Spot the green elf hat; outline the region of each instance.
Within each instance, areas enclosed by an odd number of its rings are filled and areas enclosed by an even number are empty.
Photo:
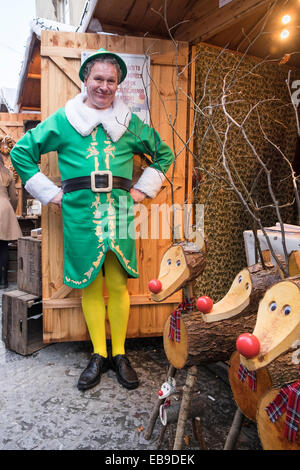
[[[120,83],[124,80],[127,74],[127,67],[125,63],[121,57],[114,53],[108,51],[103,48],[101,48],[89,56],[83,63],[80,68],[79,75],[81,81],[85,81],[84,80],[83,72],[86,65],[89,61],[93,60],[102,56],[110,56],[116,59],[118,63],[120,66],[122,73]]]

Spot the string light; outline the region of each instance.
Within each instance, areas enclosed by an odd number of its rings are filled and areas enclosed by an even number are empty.
[[[282,30],[282,31],[280,35],[281,39],[287,39],[289,36],[290,32],[286,29]]]
[[[282,21],[283,24],[288,24],[291,20],[291,16],[287,14],[283,16],[281,21]]]

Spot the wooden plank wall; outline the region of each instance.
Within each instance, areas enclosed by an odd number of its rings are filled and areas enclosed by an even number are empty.
[[[24,121],[38,121],[41,119],[41,115],[38,113],[0,113],[0,139],[7,135],[9,135],[16,143],[24,134]],[[16,187],[18,194],[18,205],[16,211],[17,216],[22,216],[22,187],[20,178],[19,177],[16,183]],[[5,162],[5,166],[11,169],[10,157],[6,157],[8,158],[4,158]]]
[[[177,104],[174,92],[176,72],[173,43],[167,40],[156,40],[147,38],[110,36],[101,34],[67,33],[43,31],[41,41],[42,92],[41,99],[42,120],[64,105],[66,101],[80,92],[80,81],[78,77],[81,50],[96,50],[102,47],[108,50],[121,53],[153,54],[151,58],[151,118],[154,126],[166,142],[173,147],[173,139],[177,153],[183,146],[189,125],[187,100],[185,94],[188,90],[188,72],[182,68],[188,62],[188,43],[180,43],[178,59],[182,72],[179,85],[185,93],[179,93]],[[43,235],[42,246],[44,342],[85,340],[89,338],[80,303],[81,291],[63,286],[63,242],[61,212],[57,207],[43,207],[42,220]],[[181,300],[181,292],[177,293],[162,304],[157,304],[149,300],[148,281],[158,275],[161,257],[172,240],[137,240],[138,269],[141,278],[127,281],[131,297],[131,309],[127,337],[136,337],[161,335],[166,318]],[[185,180],[186,152],[184,149],[177,158],[174,185],[175,202],[183,205],[185,198]],[[60,181],[56,155],[52,153],[42,157],[42,171],[55,181]],[[170,185],[166,184],[155,201],[147,200],[146,205],[166,203],[171,206],[171,196]],[[178,135],[172,133],[168,120],[176,117],[175,129]],[[171,177],[171,169],[167,175]]]

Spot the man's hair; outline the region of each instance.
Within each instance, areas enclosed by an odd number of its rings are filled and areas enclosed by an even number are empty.
[[[120,66],[118,62],[115,58],[108,55],[104,55],[103,57],[99,57],[92,60],[87,63],[83,70],[83,74],[85,80],[89,77],[92,67],[98,62],[103,63],[109,63],[115,66],[117,71],[118,80],[118,84],[120,83],[122,75],[122,71]]]

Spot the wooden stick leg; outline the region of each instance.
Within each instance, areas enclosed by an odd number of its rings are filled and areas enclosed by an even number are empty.
[[[173,449],[174,443],[174,437],[173,424],[169,424],[168,426],[169,430],[168,443],[168,449],[171,450]]]
[[[159,414],[159,410],[160,406],[164,403],[165,400],[157,399],[157,400],[151,413],[148,424],[145,430],[144,435],[144,439],[149,440],[150,440],[157,418]],[[171,364],[168,370],[167,377],[168,380],[168,377],[174,377],[176,373],[177,369],[172,366]]]
[[[162,446],[164,438],[165,433],[167,428],[167,424],[162,426],[160,434],[158,439],[157,446],[157,450],[160,450]]]
[[[201,420],[199,416],[195,417],[194,416],[192,423],[194,436],[195,438],[201,445],[202,450],[207,450],[207,448],[203,433],[202,429]]]
[[[235,446],[237,440],[240,433],[244,418],[243,414],[239,408],[237,408],[232,424],[225,443],[224,450],[233,450]]]
[[[173,450],[181,450],[183,443],[184,432],[186,423],[189,413],[192,393],[197,376],[197,366],[193,366],[187,370],[187,374],[186,383],[184,387],[181,405],[179,413],[177,426],[175,439],[174,446]]]

